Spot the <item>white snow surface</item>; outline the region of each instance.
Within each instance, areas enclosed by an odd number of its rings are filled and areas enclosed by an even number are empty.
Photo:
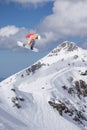
[[[10,77],[0,83],[0,130],[87,130],[87,121],[83,120],[82,119],[82,123],[77,122],[71,117],[66,113],[65,115],[65,113],[61,116],[58,111],[49,104],[49,101],[54,101],[55,103],[59,103],[59,99],[62,103],[69,102],[71,106],[75,108],[76,110],[81,111],[82,111],[84,107],[84,113],[87,118],[87,96],[79,98],[76,93],[70,94],[65,90],[64,90],[62,86],[66,86],[69,88],[74,86],[74,81],[79,80],[84,80],[87,84],[87,75],[84,76],[80,74],[84,72],[87,70],[87,54],[86,50],[84,50],[76,46],[74,43],[70,43],[66,41],[67,42],[65,42],[61,44],[53,50],[46,56],[38,61],[34,64]],[[15,97],[17,99],[14,101]],[[70,48],[71,46],[71,50],[69,50]],[[19,107],[16,106],[19,105]],[[73,48],[74,45],[74,50]],[[73,80],[72,82],[70,81]]]

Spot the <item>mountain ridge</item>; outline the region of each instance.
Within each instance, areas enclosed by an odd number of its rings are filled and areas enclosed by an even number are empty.
[[[3,130],[7,129],[8,130],[17,130],[15,129],[24,130],[48,130],[53,129],[57,130],[59,129],[64,130],[62,129],[68,130],[66,129],[75,130],[87,130],[87,109],[86,111],[87,105],[87,100],[86,102],[87,94],[87,55],[86,51],[78,47],[75,43],[66,41],[61,44],[52,50],[48,55],[37,61],[37,62],[12,76],[0,83],[0,88],[1,92],[0,99],[1,104],[0,109],[0,113],[3,112],[0,117],[1,123],[0,128]]]

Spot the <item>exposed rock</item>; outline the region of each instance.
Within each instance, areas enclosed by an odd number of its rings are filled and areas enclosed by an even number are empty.
[[[82,75],[86,76],[87,74],[87,69],[86,71],[81,73],[81,75]]]
[[[32,72],[33,73],[40,68],[46,64],[42,64],[41,62],[39,62],[33,65],[29,68],[26,70],[27,75],[28,75]]]
[[[69,118],[70,117],[77,122],[83,124],[83,120],[86,121],[87,121],[86,117],[85,116],[82,112],[78,110],[68,101],[64,103],[61,101],[58,102],[60,103],[55,103],[55,99],[51,101],[48,101],[49,104],[58,111],[61,116],[64,116],[64,114],[68,114]]]
[[[83,96],[87,96],[87,85],[85,81],[81,80],[73,82],[75,83],[75,87],[79,96],[82,95]]]

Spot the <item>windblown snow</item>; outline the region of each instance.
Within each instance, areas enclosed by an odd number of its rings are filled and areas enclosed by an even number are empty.
[[[66,41],[65,41],[53,50],[46,56],[38,61],[34,64],[10,77],[0,83],[0,130],[87,130],[87,51],[80,48],[74,43]]]

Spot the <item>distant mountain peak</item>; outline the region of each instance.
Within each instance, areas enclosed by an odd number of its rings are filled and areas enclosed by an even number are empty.
[[[74,42],[64,41],[64,42],[60,44],[55,48],[51,51],[50,55],[56,55],[63,50],[66,52],[70,52],[78,49],[78,47]]]
[[[78,47],[74,42],[64,41],[66,42],[61,43],[59,46],[60,49],[66,49],[68,51],[73,51],[79,48]]]

